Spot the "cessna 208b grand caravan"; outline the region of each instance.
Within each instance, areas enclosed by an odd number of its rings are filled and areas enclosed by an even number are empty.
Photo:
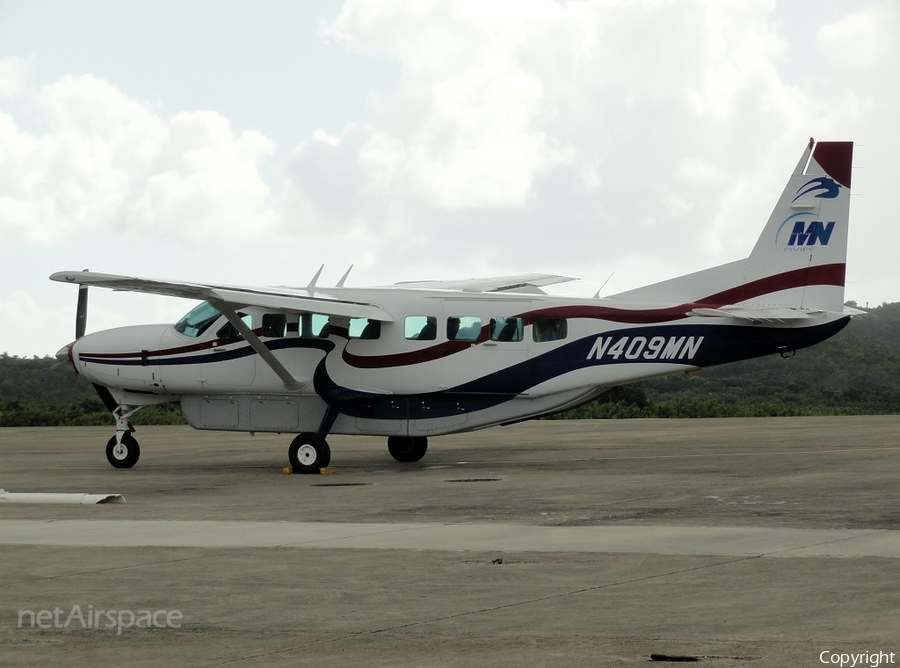
[[[775,353],[786,355],[829,338],[846,325],[854,311],[843,307],[853,143],[810,141],[748,258],[605,298],[578,299],[549,296],[540,288],[573,279],[541,274],[443,282],[420,282],[368,288],[344,287],[346,275],[333,288],[317,287],[318,274],[306,288],[254,288],[172,281],[73,271],[53,273],[52,280],[80,285],[75,340],[57,354],[93,384],[116,421],[116,434],[107,442],[107,458],[114,467],[127,468],[138,462],[139,450],[129,419],[140,407],[178,401],[189,424],[198,429],[297,433],[289,448],[289,462],[296,472],[316,472],[330,463],[329,433],[386,436],[390,454],[400,462],[416,462],[425,455],[428,437],[526,420],[586,403],[617,385]],[[130,326],[84,335],[87,285],[203,300],[175,324]]]

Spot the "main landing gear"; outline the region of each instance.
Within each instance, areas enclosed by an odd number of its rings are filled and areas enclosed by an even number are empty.
[[[396,461],[406,463],[417,462],[423,458],[427,450],[427,437],[401,437],[396,436],[388,438],[388,449],[390,453]]]
[[[289,448],[289,460],[294,473],[319,473],[320,469],[329,465],[331,456],[330,447],[324,438],[313,432],[304,432],[294,438]]]
[[[314,432],[305,432],[295,437],[290,446],[288,454],[291,467],[295,473],[319,473],[320,469],[329,465],[331,457],[330,447],[325,439]],[[388,449],[395,461],[407,463],[417,462],[423,458],[427,450],[427,437],[402,437],[396,436],[388,438]]]
[[[319,473],[321,469],[330,465],[331,453],[326,438],[346,402],[340,399],[330,402],[317,432],[304,432],[295,437],[289,448],[289,460],[292,470],[296,473]],[[409,437],[393,436],[388,438],[388,450],[396,461],[408,463],[420,461],[427,451],[427,437]]]

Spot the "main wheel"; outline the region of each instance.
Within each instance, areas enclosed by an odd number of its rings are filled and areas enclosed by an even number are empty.
[[[426,453],[427,449],[427,437],[388,437],[388,448],[390,453],[397,462],[416,462],[422,459]]]
[[[117,439],[114,435],[108,442],[106,448],[106,455],[108,460],[111,465],[117,468],[131,468],[136,464],[140,456],[140,449],[137,441],[130,432],[125,432],[122,436],[121,443],[117,443]]]
[[[289,461],[294,472],[301,473],[318,473],[321,468],[328,466],[331,454],[329,445],[325,439],[312,432],[305,432],[295,437],[289,448]]]

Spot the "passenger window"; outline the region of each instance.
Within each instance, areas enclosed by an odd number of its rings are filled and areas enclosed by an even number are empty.
[[[287,316],[284,314],[271,314],[267,313],[262,316],[262,336],[267,337],[285,337],[287,329]]]
[[[349,338],[354,339],[372,340],[380,338],[381,326],[381,322],[376,320],[372,320],[365,318],[351,318],[349,328]]]
[[[216,333],[217,338],[224,339],[242,339],[243,337],[237,329],[230,322],[226,322]],[[247,314],[238,312],[240,313],[237,314],[247,327],[251,327],[252,317]]]
[[[491,319],[490,325],[491,337],[491,341],[508,342],[517,342],[523,340],[524,325],[522,318],[516,317],[499,317]]]
[[[567,321],[565,318],[545,317],[540,317],[535,319],[533,326],[533,340],[536,342],[546,342],[565,339],[567,336]]]
[[[405,320],[405,338],[409,340],[436,340],[437,330],[436,318],[432,316],[408,316]]]
[[[481,318],[472,316],[455,316],[447,318],[447,336],[449,341],[477,341],[480,337],[482,323]]]
[[[304,338],[327,338],[330,334],[330,322],[328,316],[320,314],[307,314],[301,315],[299,326],[300,336]]]

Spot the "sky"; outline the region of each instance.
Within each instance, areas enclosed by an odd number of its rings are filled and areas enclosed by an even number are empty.
[[[608,295],[748,256],[808,138],[855,141],[846,296],[863,306],[900,301],[900,226],[893,221],[894,155],[900,155],[900,90],[895,81],[900,59],[900,4],[894,0],[322,0],[308,2],[209,0],[0,0],[0,353],[22,356],[53,354],[74,337],[75,288],[47,280],[54,271],[83,269],[127,275],[244,285],[305,286],[323,263],[321,285],[334,284],[353,263],[347,286],[541,272],[583,278],[564,287],[568,295]],[[87,331],[150,322],[173,322],[194,304],[184,300],[92,289]]]

